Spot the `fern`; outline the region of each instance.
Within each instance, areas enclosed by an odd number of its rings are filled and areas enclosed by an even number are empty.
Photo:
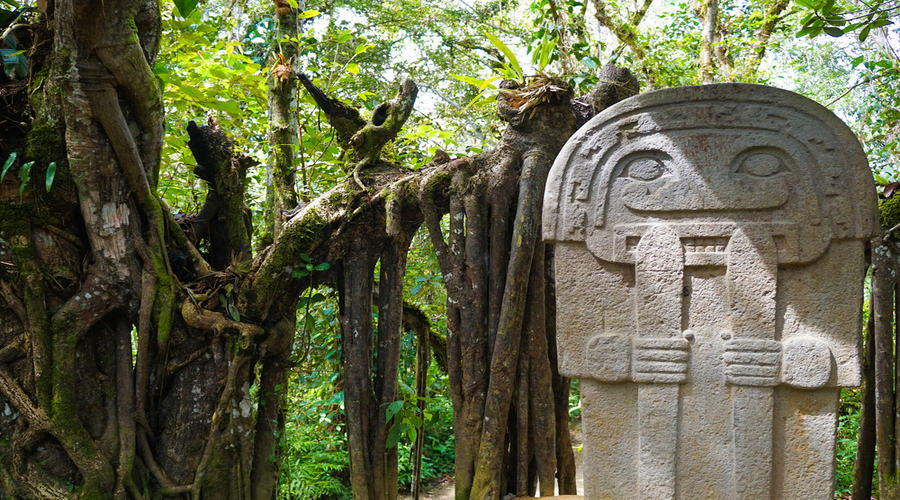
[[[321,432],[318,426],[307,425],[299,428],[287,428],[282,445],[283,459],[278,499],[305,500],[346,499],[352,498],[350,488],[340,480],[348,467],[349,459],[344,436]]]

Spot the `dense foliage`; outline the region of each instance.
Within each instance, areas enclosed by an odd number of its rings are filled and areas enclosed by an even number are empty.
[[[502,129],[482,103],[498,85],[497,76],[517,76],[512,67],[524,66],[564,75],[575,88],[588,89],[597,82],[600,66],[609,59],[636,69],[645,86],[659,87],[698,84],[702,19],[693,3],[654,4],[642,20],[633,5],[605,2],[609,18],[601,28],[590,16],[597,8],[577,0],[440,4],[418,0],[385,3],[352,1],[316,6],[298,21],[302,35],[294,40],[273,39],[275,18],[268,5],[249,3],[246,7],[206,5],[184,18],[169,9],[164,26],[164,46],[156,72],[165,87],[168,120],[163,189],[168,201],[187,213],[199,206],[198,184],[187,174],[192,167],[182,123],[212,113],[225,125],[240,132],[236,143],[262,160],[266,158],[265,75],[276,64],[281,44],[296,44],[299,56],[292,66],[310,74],[323,89],[370,111],[400,74],[416,78],[426,95],[394,149],[398,160],[414,169],[426,163],[440,148],[454,155],[484,150]],[[870,24],[841,27],[857,40],[794,37],[815,34],[815,19],[836,22],[820,5],[800,2],[784,13],[766,46],[769,56],[760,68],[741,68],[766,17],[764,3],[729,1],[719,5],[719,21],[728,55],[716,71],[720,81],[739,80],[786,86],[832,106],[857,128],[878,179],[884,185],[900,177],[896,164],[898,108],[896,89],[898,62],[890,43],[892,12],[875,13]],[[350,498],[346,478],[347,449],[342,437],[341,355],[333,292],[325,288],[301,300],[295,363],[287,404],[291,414],[282,441],[283,476],[279,489],[286,498]],[[443,375],[433,362],[428,376],[431,396],[426,417],[402,428],[401,449],[401,482],[408,487],[411,431],[426,432],[425,481],[453,472],[452,415]],[[307,200],[323,192],[341,175],[341,158],[330,129],[308,96],[296,103],[300,132],[298,192]],[[427,311],[437,330],[441,330],[445,297],[438,268],[426,238],[417,238],[407,274],[406,299]],[[859,401],[857,392],[847,391],[840,419],[837,494],[847,494],[852,477]],[[408,336],[404,351],[401,413],[412,415],[415,397],[410,388],[415,350]],[[265,164],[251,175],[257,195],[253,214],[264,214]],[[632,38],[614,32],[625,26]]]
[[[159,190],[173,210],[193,214],[203,205],[203,184],[190,173],[196,165],[187,145],[186,123],[212,116],[234,137],[236,147],[260,161],[247,175],[257,246],[271,240],[262,219],[266,214],[267,166],[271,160],[266,78],[281,64],[306,74],[323,90],[369,112],[388,96],[401,76],[410,75],[421,87],[420,104],[391,150],[395,159],[415,171],[442,150],[454,157],[481,151],[495,144],[505,125],[493,116],[492,100],[501,76],[521,79],[540,71],[560,75],[576,90],[585,91],[597,83],[602,64],[612,61],[632,69],[646,89],[698,84],[706,80],[752,82],[788,87],[831,107],[853,126],[865,146],[876,178],[883,186],[900,179],[897,154],[900,149],[900,59],[897,55],[896,11],[879,1],[860,11],[848,2],[798,0],[773,12],[778,0],[724,0],[717,3],[716,40],[703,38],[710,2],[645,2],[561,0],[490,0],[470,2],[335,0],[298,7],[297,37],[281,38],[273,5],[265,2],[224,2],[213,0],[199,4],[164,4],[161,51],[154,71],[163,89],[167,121]],[[284,405],[290,414],[278,448],[282,474],[279,485],[280,498],[349,498],[341,371],[342,361],[335,291],[322,286],[303,295],[298,305],[297,337]],[[402,399],[384,409],[394,415],[390,446],[399,446],[401,484],[409,486],[413,443],[418,433],[426,433],[422,480],[431,480],[453,472],[453,419],[445,372],[434,361],[429,368],[427,410],[416,410],[414,334],[404,338],[400,383]],[[298,121],[296,190],[306,202],[325,192],[344,176],[345,159],[326,118],[308,95],[302,92],[293,109]],[[414,239],[406,275],[405,300],[427,314],[434,332],[446,332],[445,291],[432,244],[422,233]],[[12,0],[2,0],[0,46],[4,63],[0,83],[26,79],[28,60],[24,56],[34,39],[20,35],[15,25],[40,20],[41,10]],[[846,391],[840,419],[837,495],[847,493],[851,481],[859,400],[857,392]],[[4,175],[17,174],[25,186],[32,164],[17,165],[13,155],[0,159]],[[28,155],[40,164],[48,190],[54,179],[39,144],[30,144]],[[705,44],[714,55],[705,63],[699,56]],[[297,56],[284,58],[289,44]]]

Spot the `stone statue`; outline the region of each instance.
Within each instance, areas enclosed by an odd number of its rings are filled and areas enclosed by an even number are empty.
[[[874,183],[863,152],[853,133],[826,108],[791,92],[756,85],[728,84],[668,89],[635,96],[600,113],[571,138],[554,163],[547,184],[543,217],[544,240],[555,243],[560,373],[581,380],[585,459],[585,499],[692,500],[832,499],[833,494],[835,437],[840,388],[860,385],[861,313],[866,244],[876,229],[877,211]]]

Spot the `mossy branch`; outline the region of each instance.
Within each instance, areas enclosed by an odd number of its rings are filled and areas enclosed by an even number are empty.
[[[311,80],[303,73],[299,73],[298,77],[300,81],[313,98],[317,105],[325,114],[329,122],[334,129],[339,142],[343,147],[347,147],[351,138],[367,124],[361,116],[359,110],[348,104],[329,96],[313,84]]]
[[[411,114],[417,96],[418,88],[413,80],[405,76],[401,83],[396,97],[376,107],[369,122],[349,140],[349,144],[353,151],[354,159],[360,162],[374,162],[378,160],[382,149],[387,143],[395,138]]]
[[[396,97],[377,106],[368,122],[362,119],[357,109],[343,102],[328,96],[314,85],[304,74],[299,74],[300,80],[320,108],[324,111],[340,142],[345,149],[350,148],[350,163],[354,179],[361,189],[366,189],[359,177],[359,171],[378,162],[382,150],[387,143],[395,138],[412,112],[419,88],[412,79],[406,77],[402,80]]]

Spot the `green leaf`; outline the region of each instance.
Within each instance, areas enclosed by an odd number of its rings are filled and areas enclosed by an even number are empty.
[[[0,175],[0,182],[2,182],[6,175],[8,171],[14,163],[17,156],[17,151],[10,154],[5,163],[1,174]]]
[[[193,12],[197,5],[199,0],[174,0],[174,4],[178,10],[178,12],[181,17],[186,18]]]
[[[822,32],[822,26],[816,26],[812,25],[806,27],[798,32],[797,36],[799,37],[805,35],[809,37],[809,38],[813,38]]]
[[[359,73],[359,68],[357,64],[355,63],[348,63],[345,69],[349,72],[355,75]]]
[[[30,179],[30,173],[31,169],[35,162],[31,161],[24,164],[20,169],[17,175],[20,180],[24,183],[27,183]]]
[[[24,190],[30,180],[30,172],[33,165],[35,161],[31,161],[24,164],[20,169],[17,176],[21,181],[20,188],[19,186],[20,200],[23,195]]]
[[[324,271],[329,269],[330,268],[330,264],[326,262],[324,262],[315,266],[314,270],[319,271]]]
[[[497,37],[489,33],[485,33],[485,35],[497,49],[501,51],[506,56],[516,75],[516,80],[523,81],[522,72],[518,60],[512,51]]]
[[[297,0],[286,0],[288,3],[292,8],[293,9],[298,9],[299,7]]]
[[[46,172],[46,177],[45,181],[46,191],[49,192],[53,183],[55,177],[56,171],[56,162],[51,162],[48,166]]]
[[[411,415],[409,418],[410,422],[417,428],[421,428],[424,424],[424,421],[422,417],[417,415]]]
[[[479,106],[489,104],[496,100],[496,95],[489,95],[485,93],[481,93],[476,96],[464,109],[471,107]]]
[[[830,27],[825,27],[824,26],[823,31],[830,36],[835,37],[841,37],[844,33],[842,29],[834,27],[828,26]]]
[[[395,425],[390,429],[388,437],[386,441],[386,448],[388,449],[392,448],[397,445],[402,435],[402,432],[399,425]]]
[[[232,100],[227,101],[213,100],[207,103],[209,108],[219,111],[222,111],[234,116],[240,116],[242,112],[238,103]]]
[[[205,101],[205,96],[201,92],[201,91],[195,88],[188,85],[178,85],[178,91],[197,101]]]
[[[860,42],[864,42],[867,38],[870,32],[871,28],[871,26],[865,26],[860,32],[858,36],[858,38]]]
[[[295,269],[292,273],[292,277],[297,278],[301,278],[305,277],[309,275],[309,272],[304,269]]]
[[[298,17],[301,19],[304,19],[313,17],[317,16],[321,13],[320,12],[316,10],[308,10],[301,12]]]
[[[550,62],[550,57],[558,42],[558,37],[555,37],[551,40],[546,40],[542,41],[540,54],[539,59],[539,70],[543,71]]]
[[[794,0],[795,3],[801,7],[812,10],[815,10],[815,5],[811,2],[808,0]]]
[[[158,78],[163,85],[170,80],[170,74],[167,68],[161,63],[157,62],[154,67],[153,70],[154,75]]]
[[[452,75],[451,73],[451,77],[460,81],[464,82],[479,88],[481,90],[489,87],[493,89],[497,87],[491,83],[501,77],[492,77],[488,79],[484,80],[476,78],[460,75]]]
[[[233,303],[233,301],[230,297],[226,305],[226,309],[234,321],[239,322],[240,320],[240,314],[236,307]]]
[[[399,412],[403,405],[404,401],[402,400],[391,402],[386,409],[386,420],[389,421]]]

